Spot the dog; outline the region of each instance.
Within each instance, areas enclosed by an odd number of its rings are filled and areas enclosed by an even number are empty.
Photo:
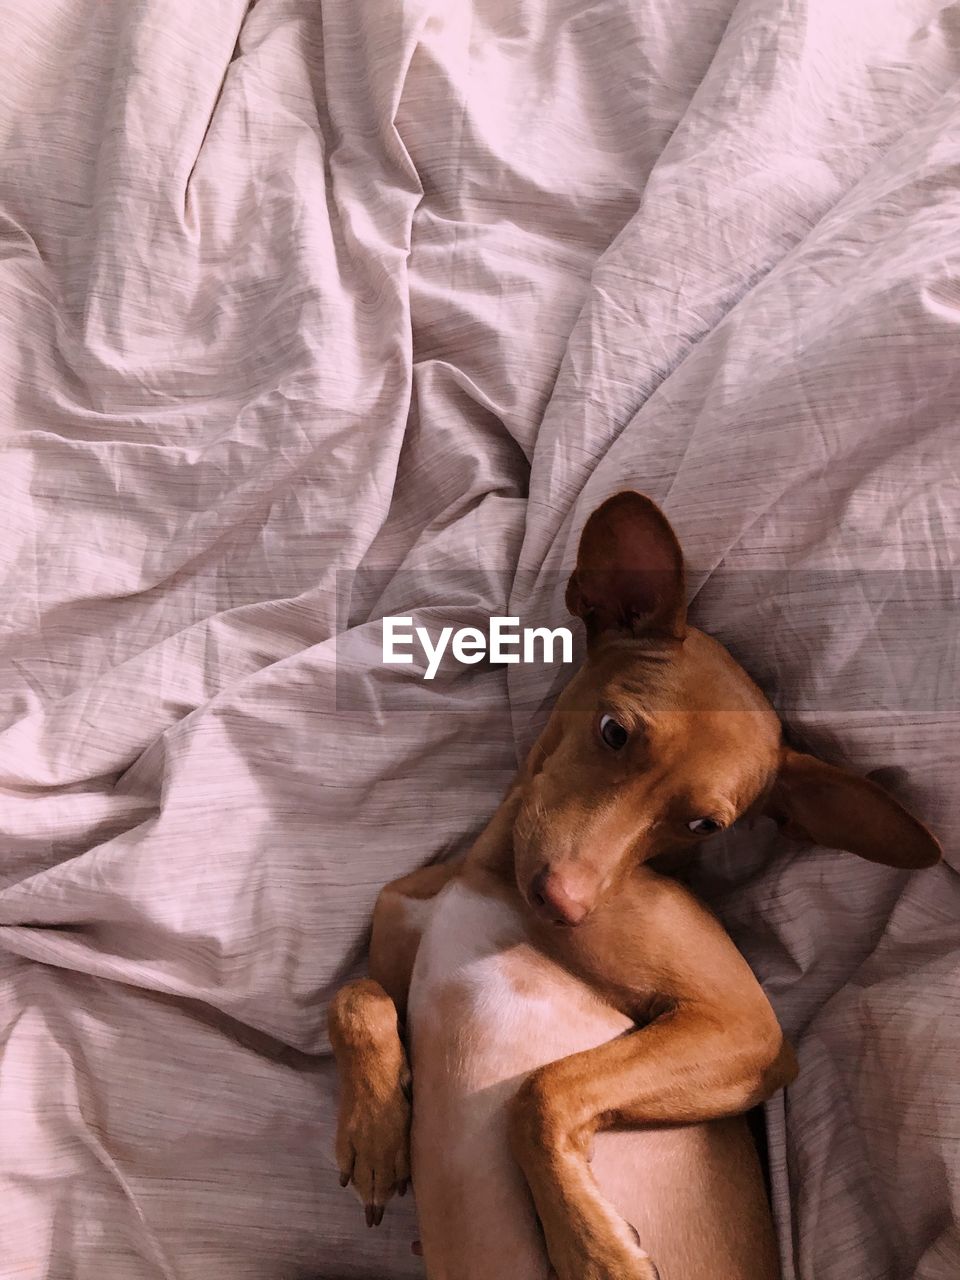
[[[343,1186],[353,1182],[371,1226],[380,1223],[386,1202],[413,1177],[428,1280],[777,1280],[781,1269],[763,1175],[744,1113],[795,1079],[796,1059],[758,982],[718,921],[685,887],[651,867],[651,860],[691,848],[745,816],[770,815],[790,835],[902,869],[928,867],[942,855],[935,837],[877,784],[787,747],[778,718],[765,696],[721,645],[687,624],[682,552],[666,516],[640,493],[623,492],[607,500],[586,522],[565,600],[586,627],[587,653],[493,819],[461,863],[426,867],[384,888],[375,908],[368,977],[341,988],[330,1006],[329,1031],[342,1086],[335,1152]]]

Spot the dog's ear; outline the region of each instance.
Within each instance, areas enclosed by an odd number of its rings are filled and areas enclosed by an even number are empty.
[[[626,491],[609,498],[590,516],[581,535],[576,568],[567,586],[566,601],[569,611],[583,620],[590,641],[611,630],[635,636],[654,631],[682,639],[685,631],[686,609],[682,550],[664,513],[648,498],[638,493]]]
[[[934,865],[943,854],[939,843],[926,827],[874,782],[825,763],[816,758],[784,747],[776,780],[763,807],[782,827],[786,834],[806,838],[821,846],[849,851],[869,861],[904,869],[917,869]]]

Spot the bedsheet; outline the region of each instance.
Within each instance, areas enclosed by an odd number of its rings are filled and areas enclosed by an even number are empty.
[[[493,613],[563,623],[562,587],[582,520],[610,492],[635,486],[664,505],[689,555],[692,619],[725,641],[774,698],[794,740],[862,772],[877,770],[943,838],[946,864],[916,877],[784,841],[764,825],[711,842],[691,874],[759,972],[802,1061],[800,1080],[768,1108],[772,1177],[785,1280],[951,1280],[960,1274],[960,952],[957,574],[960,551],[960,5],[939,0],[376,0],[135,0],[0,0],[0,527],[0,1276],[30,1280],[337,1280],[420,1276],[409,1200],[369,1233],[333,1169],[334,1092],[323,1011],[335,986],[362,968],[370,910],[384,881],[464,848],[495,806],[564,676],[558,667],[442,664],[436,678],[379,661],[381,618],[408,613],[424,625],[484,625]]]

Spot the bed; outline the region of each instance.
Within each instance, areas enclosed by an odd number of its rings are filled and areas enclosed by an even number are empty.
[[[914,876],[786,842],[766,823],[711,842],[692,875],[757,970],[800,1054],[801,1078],[767,1109],[771,1183],[786,1280],[954,1280],[960,1272],[960,979],[958,579],[960,540],[960,5],[939,0],[682,0],[203,0],[0,0],[0,367],[2,619],[0,626],[0,1267],[5,1280],[399,1280],[422,1275],[409,1198],[372,1233],[337,1180],[332,1153],[335,1094],[324,1012],[335,986],[362,969],[371,905],[387,879],[463,850],[491,812],[557,693],[557,666],[442,663],[435,679],[380,661],[382,618],[483,627],[492,614],[563,624],[562,585],[584,517],[608,494],[632,486],[662,503],[688,552],[692,619],[725,641],[774,699],[794,741],[885,782],[942,837],[945,865]]]

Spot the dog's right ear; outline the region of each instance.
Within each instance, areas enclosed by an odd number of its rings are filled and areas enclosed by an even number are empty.
[[[767,814],[775,819],[787,835],[793,835],[824,847],[845,850],[878,864],[911,870],[933,866],[943,854],[938,841],[923,824],[873,781],[826,763],[814,757],[783,746],[776,780],[763,805]]]
[[[627,490],[608,499],[589,518],[581,535],[576,568],[567,586],[566,601],[569,611],[583,620],[591,643],[605,633],[614,632],[635,636],[658,632],[681,640],[685,632],[686,612],[683,560],[680,545],[666,517],[648,497]]]

